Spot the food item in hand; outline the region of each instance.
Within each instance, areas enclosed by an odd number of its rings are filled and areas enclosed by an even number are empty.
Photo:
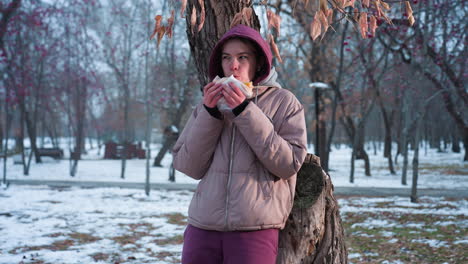
[[[221,77],[217,76],[213,79],[214,84],[215,83],[222,83],[229,87],[229,83],[233,83],[240,88],[240,89],[244,94],[247,98],[251,98],[253,94],[252,90],[253,88],[252,82],[250,82],[244,83],[238,80],[232,75],[228,77],[219,78]],[[231,109],[227,104],[224,98],[221,98],[218,102],[217,107],[221,110],[231,110]]]

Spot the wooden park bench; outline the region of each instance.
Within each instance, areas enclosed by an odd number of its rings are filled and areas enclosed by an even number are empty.
[[[41,157],[45,157],[45,156],[54,158],[55,159],[62,159],[64,155],[64,153],[62,149],[58,148],[38,148],[38,152]]]

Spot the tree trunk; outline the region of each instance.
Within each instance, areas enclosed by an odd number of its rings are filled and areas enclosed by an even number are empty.
[[[30,113],[25,110],[24,111],[24,121],[26,124],[26,128],[29,136],[31,149],[32,153],[34,154],[36,163],[42,163],[42,160],[38,151],[37,144],[36,128],[36,124],[34,124],[30,117]],[[24,108],[26,108],[25,105]]]
[[[354,147],[355,149],[355,159],[362,160],[364,160],[365,166],[365,175],[367,176],[371,176],[370,167],[370,161],[367,152],[366,152],[364,147],[365,137],[365,130],[364,126],[366,121],[364,119],[359,121],[356,132],[357,141]]]
[[[3,146],[2,150],[4,155],[3,158],[3,178],[2,183],[5,187],[8,183],[7,182],[7,160],[8,148],[9,134],[12,116],[10,113],[8,103],[6,99],[8,97],[5,97],[4,111],[5,115],[5,143]],[[10,90],[8,85],[6,85],[6,95],[8,95]]]
[[[296,189],[296,195],[293,208],[286,224],[285,229],[280,232],[277,264],[302,263],[347,263],[347,252],[344,240],[344,234],[336,200],[333,195],[333,187],[330,177],[321,169],[318,157],[308,154],[307,158],[298,174]],[[204,26],[198,34],[196,29],[192,32],[190,24],[190,15],[186,13],[187,31],[188,39],[198,72],[199,79],[202,86],[208,82],[208,60],[210,52],[220,37],[229,29],[230,23],[235,14],[244,8],[252,5],[251,1],[204,1],[206,13],[206,18]],[[187,13],[191,12],[194,5],[199,15],[201,10],[197,0],[189,0],[187,6]],[[249,22],[251,27],[259,29],[259,21],[254,11]]]
[[[326,124],[325,120],[320,120],[319,123],[319,131],[318,129],[319,136],[321,140],[319,142],[319,147],[321,155],[320,157],[323,162],[323,166],[322,168],[326,171],[324,172],[328,172],[328,171],[329,152],[327,146],[327,141]]]
[[[407,177],[408,159],[408,144],[406,140],[406,135],[404,135],[403,143],[402,148],[403,148],[402,152],[403,156],[402,177],[401,181],[402,185],[407,185]]]
[[[124,84],[124,125],[123,146],[123,150],[121,164],[121,179],[125,178],[126,165],[126,161],[128,157],[128,148],[130,143],[129,140],[129,119],[128,121],[129,115],[129,94],[130,96],[128,84]]]
[[[13,0],[7,5],[6,3],[3,5],[8,7],[3,7],[1,11],[0,12],[2,15],[0,22],[0,52],[4,52],[4,37],[7,32],[7,26],[14,14],[21,6],[21,4],[22,0]]]
[[[0,150],[3,150],[4,132],[3,134],[4,129],[3,120],[0,120]],[[0,108],[2,107],[0,104]],[[6,121],[6,118],[5,119]]]
[[[355,167],[356,153],[357,139],[357,135],[355,134],[353,139],[352,140],[352,150],[350,172],[350,183],[354,183],[354,177]]]
[[[70,171],[70,176],[74,177],[76,175],[78,163],[81,158],[82,151],[84,143],[84,131],[85,121],[86,105],[87,89],[87,85],[84,80],[78,84],[76,98],[75,107],[75,111],[77,126],[75,138],[75,147],[73,152],[70,157],[72,165]]]
[[[308,154],[304,163],[298,174],[296,189],[296,195],[294,201],[294,206],[292,211],[288,218],[285,228],[280,231],[280,237],[277,264],[320,263],[347,263],[347,250],[345,246],[344,233],[338,207],[338,203],[333,195],[334,188],[329,175],[324,172],[320,166],[320,159],[312,154]]]
[[[452,131],[451,139],[452,145],[452,151],[455,153],[460,153],[461,151],[459,139],[458,134],[457,136],[456,131]]]
[[[165,139],[163,143],[162,147],[155,158],[153,165],[153,166],[158,167],[162,167],[161,162],[166,153],[171,149],[173,145],[176,141],[177,139],[177,135],[176,137],[172,136],[164,136]]]
[[[468,161],[468,126],[467,126],[462,130],[463,142],[463,143],[465,151],[464,159],[462,160],[467,161]]]
[[[418,178],[419,155],[419,144],[420,136],[421,124],[424,117],[424,115],[422,115],[419,120],[416,121],[415,138],[415,147],[412,167],[413,173],[412,185],[411,192],[411,197],[410,195],[411,202],[416,203],[418,202],[417,190]]]

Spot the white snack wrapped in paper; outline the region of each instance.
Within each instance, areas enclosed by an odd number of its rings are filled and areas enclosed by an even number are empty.
[[[229,87],[229,83],[233,83],[239,87],[246,97],[247,98],[251,98],[253,94],[251,88],[242,82],[238,80],[232,75],[228,77],[219,78],[221,77],[217,76],[213,79],[214,84],[215,83],[222,83]],[[217,105],[220,111],[221,110],[232,110],[227,104],[224,98],[222,98],[218,101]]]

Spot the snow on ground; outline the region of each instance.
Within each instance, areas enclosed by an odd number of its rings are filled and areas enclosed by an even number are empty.
[[[74,188],[54,189],[44,186],[12,186],[0,193],[0,246],[0,264],[19,263],[25,255],[25,263],[32,263],[32,258],[46,260],[47,263],[95,263],[93,256],[99,259],[99,253],[110,255],[103,263],[107,263],[114,253],[116,257],[115,261],[135,258],[139,260],[127,263],[143,263],[147,262],[165,263],[163,258],[158,258],[158,253],[165,252],[169,260],[180,255],[181,244],[171,244],[171,239],[180,239],[185,226],[185,221],[177,222],[177,217],[185,219],[192,192],[186,191],[153,191],[148,198],[141,190],[120,189],[116,188],[86,189]],[[136,234],[138,239],[134,242],[131,237]]]
[[[44,186],[13,186],[0,192],[0,264],[25,263],[136,263],[179,263],[182,246],[182,236],[186,224],[187,208],[193,192],[189,191],[173,191],[155,190],[147,197],[141,190],[112,188],[81,189],[76,187],[66,188],[52,188]],[[423,222],[405,221],[397,223],[399,216],[415,216],[427,214],[429,218],[437,217],[441,219],[438,224],[432,227],[444,226],[445,222],[458,227],[460,231],[460,238],[452,243],[467,247],[466,230],[468,230],[468,203],[467,199],[455,200],[431,197],[421,197],[421,202],[414,206],[410,206],[405,197],[351,197],[339,198],[340,210],[344,224],[353,220],[349,217],[365,214],[369,216],[360,223],[355,223],[348,231],[352,236],[373,237],[373,230],[382,230],[379,234],[387,238],[388,243],[399,243],[401,238],[395,238],[395,228],[408,228],[417,233],[422,231]],[[428,238],[417,236],[410,243],[423,244],[435,249],[448,246],[448,242],[432,237]],[[376,250],[355,253],[351,247],[349,257],[351,261],[363,258],[379,258],[382,253]],[[387,259],[387,263],[406,263]],[[396,217],[387,219],[389,213]]]
[[[144,182],[146,175],[146,160],[131,159],[127,161],[125,179],[120,178],[121,160],[106,160],[102,159],[104,150],[99,155],[97,149],[93,149],[83,156],[84,159],[79,162],[77,175],[73,178],[69,176],[70,163],[66,160],[58,161],[45,157],[43,164],[36,164],[32,162],[29,176],[23,176],[23,169],[21,165],[13,165],[13,160],[9,159],[7,167],[8,179],[37,179],[83,181]],[[411,162],[413,152],[409,152],[408,185],[401,185],[401,174],[402,156],[399,157],[399,163],[395,167],[397,174],[392,176],[387,168],[388,161],[383,156],[381,152],[374,154],[372,150],[368,149],[371,166],[371,177],[364,176],[364,162],[360,160],[356,161],[356,167],[354,184],[349,182],[351,149],[343,145],[338,148],[334,148],[330,155],[330,175],[335,186],[364,187],[391,187],[410,188],[412,179]],[[420,162],[418,188],[436,188],[464,190],[468,189],[468,162],[463,162],[463,153],[439,153],[434,149],[428,149],[426,154],[424,148],[420,152]],[[168,183],[169,167],[173,156],[167,153],[162,162],[163,167],[151,167],[151,183]],[[198,182],[176,171],[176,183],[196,183]],[[158,149],[156,145],[152,151],[153,155],[157,154]],[[313,146],[308,151],[313,154]]]
[[[0,191],[0,264],[27,263],[179,263],[183,231],[186,224],[187,208],[192,195],[192,191],[175,191],[153,190],[148,198],[142,190],[111,188],[83,189],[77,188],[52,188],[44,186],[19,186],[11,185],[8,189]],[[354,222],[348,228],[357,230],[351,235],[371,238],[376,235],[364,230],[378,228],[378,235],[385,237],[390,244],[399,245],[401,238],[395,239],[395,227],[403,226],[412,230],[408,234],[416,234],[411,242],[442,250],[448,245],[466,248],[468,239],[464,230],[468,230],[468,203],[467,199],[455,200],[446,200],[440,197],[421,197],[421,203],[416,204],[410,203],[408,197],[352,197],[339,199],[340,209],[344,223],[361,215],[367,216]],[[77,176],[69,177],[69,162],[65,160],[57,161],[46,157],[41,165],[32,162],[29,176],[23,176],[21,165],[14,165],[12,159],[8,159],[7,169],[8,179],[133,182],[145,182],[146,161],[134,159],[127,161],[126,179],[120,179],[121,162],[117,160],[103,160],[103,148],[100,153],[95,149],[88,152],[79,163]],[[401,185],[400,174],[401,156],[397,168],[398,175],[388,173],[387,162],[379,151],[375,156],[369,149],[372,177],[364,176],[364,161],[356,161],[355,184],[349,183],[350,156],[351,151],[348,147],[333,148],[330,159],[330,175],[335,186],[377,187],[411,187]],[[463,192],[468,189],[468,163],[462,161],[463,154],[449,153],[439,153],[435,150],[420,151],[420,165],[419,188],[445,188]],[[463,233],[454,241],[439,240],[435,237],[417,237],[422,232],[429,232],[431,228],[439,230],[456,225]],[[171,161],[171,155],[165,155],[162,168],[151,167],[151,183],[168,183],[168,171]],[[398,217],[385,217],[389,214],[398,216],[409,215],[425,215],[436,218],[430,227],[418,220],[404,222]],[[375,257],[382,252],[356,252],[351,247],[349,258],[353,260]],[[177,172],[176,183],[197,183],[197,181]],[[383,263],[406,263],[388,258]],[[411,168],[408,169],[408,183],[411,183]],[[155,156],[158,150],[156,145],[152,151]]]

